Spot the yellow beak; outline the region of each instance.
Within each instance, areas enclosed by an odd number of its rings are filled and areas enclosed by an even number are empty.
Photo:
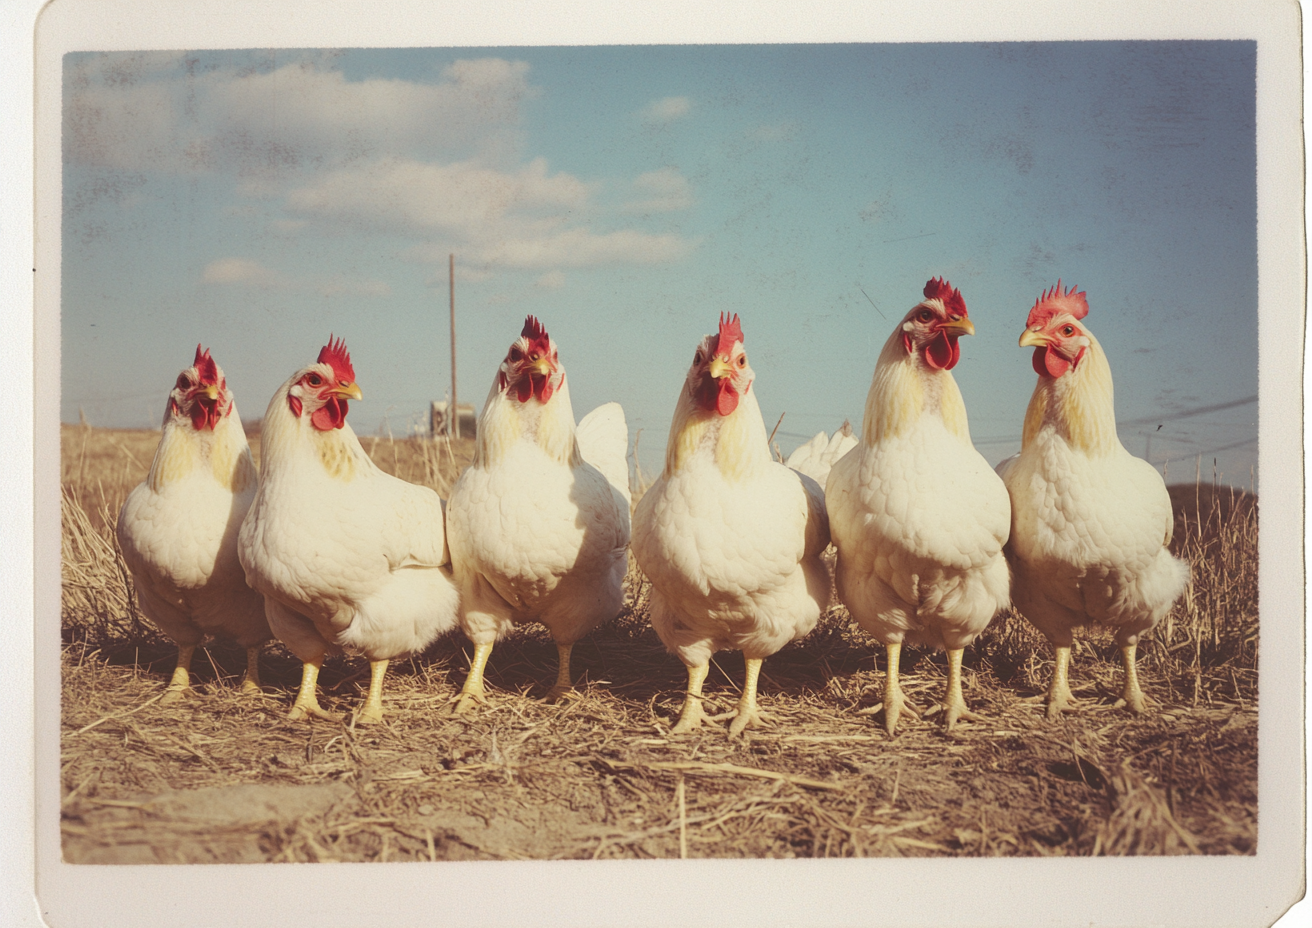
[[[975,335],[975,329],[970,319],[965,316],[957,320],[951,320],[939,326],[939,330],[950,334],[963,335]]]
[[[1045,347],[1049,345],[1049,339],[1039,331],[1027,328],[1020,337],[1019,342],[1019,347]]]
[[[728,361],[718,356],[712,358],[709,367],[709,373],[713,378],[718,379],[728,376],[732,373],[732,368]]]
[[[333,391],[334,395],[345,397],[357,400],[362,400],[363,396],[361,390],[355,382],[341,384]]]
[[[216,384],[210,384],[205,387],[203,391],[208,398],[215,401],[219,396],[219,386]]]
[[[550,360],[544,356],[539,358],[533,365],[539,375],[548,376],[552,373],[552,366]]]

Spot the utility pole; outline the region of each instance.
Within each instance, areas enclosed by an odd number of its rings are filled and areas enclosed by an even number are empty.
[[[450,327],[451,365],[451,403],[448,412],[448,433],[456,438],[460,438],[459,414],[457,400],[456,341],[454,281],[454,254],[450,253],[449,258]]]

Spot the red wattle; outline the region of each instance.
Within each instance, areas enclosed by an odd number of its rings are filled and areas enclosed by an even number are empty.
[[[1035,371],[1041,376],[1047,376],[1057,379],[1068,371],[1072,365],[1054,349],[1048,346],[1036,346],[1032,359],[1032,365]]]
[[[190,416],[194,427],[198,431],[205,428],[213,429],[217,423],[219,418],[217,404],[211,405],[198,399],[193,406]]]
[[[536,396],[541,403],[547,403],[556,390],[549,376],[535,373],[529,373],[518,380],[515,387],[517,399],[522,403],[527,402],[531,396]]]
[[[959,360],[960,352],[957,337],[940,331],[925,347],[923,356],[927,365],[936,370],[951,370]]]
[[[721,416],[728,416],[736,410],[740,397],[728,377],[719,380],[718,393],[716,400],[716,412]]]
[[[322,431],[341,428],[344,424],[349,406],[347,401],[338,397],[330,397],[325,404],[312,414],[311,421],[313,426]]]

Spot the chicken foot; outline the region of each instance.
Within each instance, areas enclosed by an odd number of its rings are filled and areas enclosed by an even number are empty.
[[[887,660],[885,693],[882,705],[870,707],[859,711],[858,715],[873,715],[882,711],[885,716],[885,725],[887,733],[892,736],[895,732],[900,716],[904,712],[916,718],[920,718],[920,711],[915,705],[906,700],[898,681],[901,642],[894,642],[886,645]]]
[[[565,644],[557,643],[558,654],[559,658],[557,680],[548,692],[546,702],[556,702],[572,693],[572,685],[570,675],[570,657],[572,649],[572,644]]]
[[[243,694],[252,695],[261,695],[262,691],[259,674],[259,658],[261,650],[261,644],[247,648],[247,668],[240,689]]]
[[[945,701],[941,707],[945,714],[945,724],[948,731],[952,730],[958,720],[963,719],[971,721],[984,721],[985,717],[968,710],[962,691],[962,679],[961,666],[964,649],[949,649],[947,653],[949,674]]]
[[[311,716],[329,721],[341,721],[344,716],[340,713],[330,712],[321,707],[317,699],[317,679],[324,658],[320,656],[313,660],[303,662],[303,673],[300,688],[294,704],[288,716],[289,720],[298,721]]]
[[[388,659],[370,662],[371,679],[369,688],[364,705],[357,715],[356,722],[367,724],[381,722],[383,713],[381,698],[382,686],[389,663]]]
[[[484,671],[493,649],[493,642],[475,644],[475,650],[470,670],[452,713],[461,716],[470,710],[474,702],[485,704]]]
[[[1147,710],[1147,701],[1139,685],[1135,660],[1136,642],[1122,646],[1121,650],[1124,669],[1125,681],[1121,698],[1115,703],[1116,707],[1126,707],[1135,714],[1144,714]]]
[[[1071,708],[1073,696],[1069,686],[1068,673],[1071,654],[1071,647],[1054,646],[1055,656],[1055,666],[1047,697],[1047,719],[1051,721],[1056,720],[1062,712]]]
[[[726,713],[708,717],[712,722],[733,717],[729,732],[729,738],[738,737],[747,727],[760,727],[767,722],[768,716],[759,709],[756,700],[759,675],[764,659],[745,659],[746,669],[745,682],[737,708]]]
[[[688,686],[684,703],[676,726],[671,730],[670,734],[684,734],[699,728],[703,722],[709,720],[702,707],[702,688],[709,671],[709,664],[688,667]]]
[[[168,705],[177,703],[189,696],[194,695],[189,683],[189,669],[196,645],[179,645],[177,662],[171,679],[164,694],[160,700],[160,705]]]

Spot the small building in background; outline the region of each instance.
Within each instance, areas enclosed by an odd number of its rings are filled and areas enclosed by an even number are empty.
[[[472,438],[476,436],[477,417],[472,404],[458,403],[457,408],[459,434],[460,438]],[[446,435],[448,431],[448,401],[432,401],[430,417],[430,423],[431,433],[434,437]]]

